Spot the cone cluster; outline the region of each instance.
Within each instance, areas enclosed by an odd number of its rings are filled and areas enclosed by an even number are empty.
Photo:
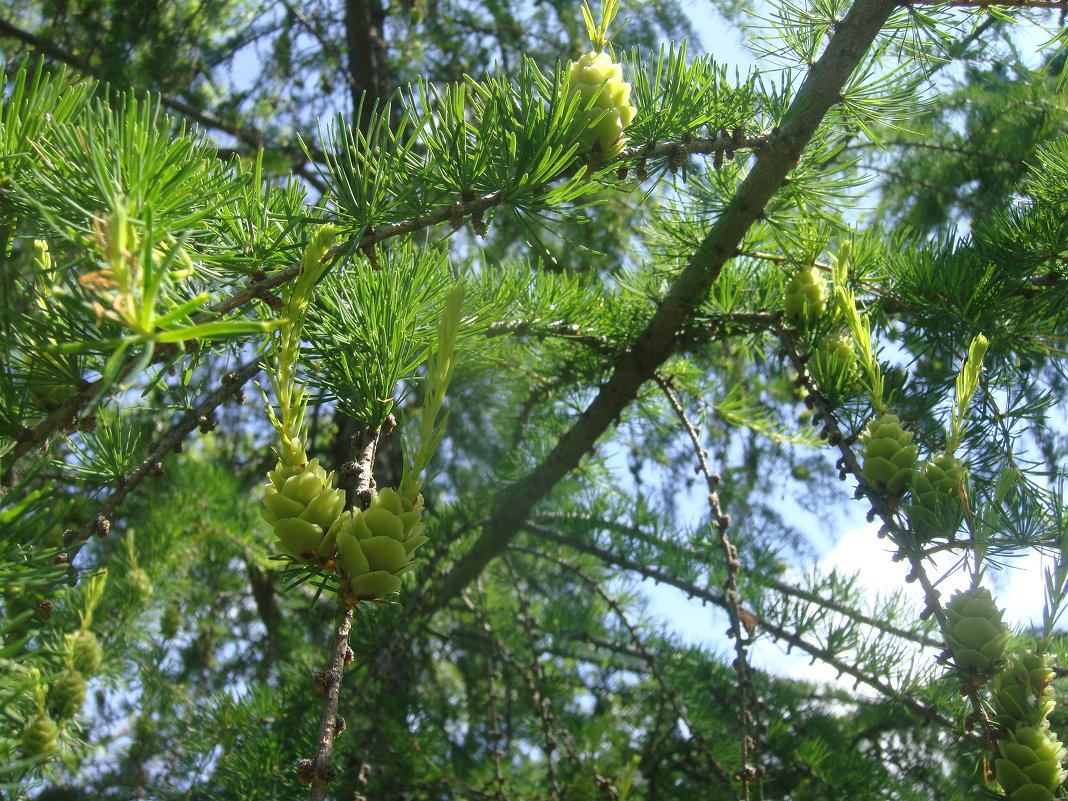
[[[911,481],[918,453],[917,448],[912,442],[913,434],[905,429],[897,415],[887,413],[869,421],[861,435],[863,467],[862,474],[871,485],[891,496],[899,496],[905,491]]]
[[[959,591],[952,596],[946,608],[948,627],[946,635],[955,664],[962,673],[983,681],[991,675],[1003,656],[1006,645],[1011,638],[1011,633],[1002,618],[1004,611],[998,609],[989,591],[981,586],[965,591]]]
[[[66,635],[64,644],[66,668],[62,674],[51,682],[43,704],[39,698],[37,714],[29,718],[24,726],[20,742],[23,755],[30,758],[44,755],[57,750],[59,742],[59,727],[56,722],[71,719],[80,712],[85,701],[87,692],[87,679],[98,671],[102,662],[102,649],[96,636],[92,631],[83,628]]]
[[[947,536],[956,531],[963,517],[963,508],[961,498],[961,487],[967,475],[966,467],[961,460],[943,452],[933,457],[914,472],[911,489],[912,502],[905,510],[911,529],[916,535],[925,540],[940,536]]]
[[[372,495],[371,503],[366,510],[351,510],[344,513],[330,531],[336,540],[338,563],[352,593],[355,598],[372,598],[399,591],[401,583],[400,575],[414,566],[413,551],[429,539],[423,534],[425,526],[420,520],[423,504],[422,496],[407,498],[392,489],[388,488]]]
[[[56,723],[46,714],[42,713],[31,717],[27,722],[22,732],[20,744],[24,756],[32,758],[53,752],[58,749],[59,739],[59,732]]]
[[[786,317],[801,326],[811,325],[821,317],[826,310],[829,292],[827,283],[818,269],[814,265],[798,270],[787,282],[784,294],[784,312]]]
[[[1002,657],[1007,643],[1011,636],[989,591],[979,586],[969,590],[955,593],[946,607],[946,637],[956,665],[963,675],[965,687],[978,687],[994,672],[991,690],[998,759],[994,760],[994,774],[1008,801],[1051,801],[1068,774],[1062,767],[1067,752],[1051,727],[1048,719],[1056,704],[1051,684],[1054,674],[1048,657],[1022,649]]]
[[[1024,650],[1009,655],[1003,668],[993,680],[993,702],[996,722],[1009,731],[1019,725],[1040,726],[1051,713],[1055,705],[1054,691],[1050,683],[1055,675],[1047,658]]]
[[[1005,738],[999,741],[998,748],[1002,758],[995,760],[995,774],[1005,793],[1011,801],[1052,801],[1055,792],[1065,779],[1066,773],[1062,765],[1067,752],[1054,732],[1050,730],[1048,721],[1043,721],[1040,726],[1021,725],[1009,732]]]
[[[303,444],[296,437],[283,441],[275,469],[267,473],[271,483],[265,486],[264,507],[261,511],[263,518],[272,526],[284,552],[296,561],[304,563],[321,563],[326,561],[333,552],[333,540],[328,531],[341,514],[345,504],[345,492],[336,487],[335,475],[324,470],[316,459],[308,460]]]
[[[845,331],[829,331],[821,337],[817,343],[810,365],[811,372],[822,388],[829,390],[837,386],[847,389],[855,384],[858,376],[853,338]]]
[[[414,550],[427,541],[421,519],[423,507],[423,496],[407,497],[390,488],[372,494],[367,509],[344,510],[346,499],[345,490],[336,487],[335,473],[327,473],[315,459],[309,460],[300,439],[291,438],[283,443],[277,465],[268,475],[270,483],[266,485],[262,516],[272,526],[283,552],[298,562],[320,568],[339,568],[347,591],[355,600],[376,598],[400,590],[402,574],[414,566]]]
[[[580,111],[584,110],[590,124],[580,139],[581,144],[598,154],[602,160],[613,158],[621,152],[627,141],[623,133],[632,121],[637,110],[630,102],[631,85],[623,80],[622,67],[606,53],[591,51],[582,56],[577,62],[569,62],[567,82],[567,93],[569,97],[578,93],[580,100]]]

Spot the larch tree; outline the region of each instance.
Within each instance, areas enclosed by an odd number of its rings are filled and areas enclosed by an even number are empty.
[[[1063,498],[1068,132],[1059,3],[777,2],[753,17],[728,4],[720,10],[747,30],[757,65],[745,75],[684,44],[692,29],[678,4],[442,1],[14,0],[0,4],[6,71],[0,125],[0,799],[218,799],[864,799],[1063,798],[1066,720],[1054,693],[1068,650],[1059,622],[1068,588]],[[819,570],[806,512],[833,534],[851,505],[877,524],[885,548],[870,555],[909,587],[875,600],[853,576]],[[1047,556],[1042,621],[1012,631],[997,600],[1000,568],[1036,551]],[[648,602],[651,582],[682,592],[674,614],[707,621],[708,645],[689,643]],[[754,663],[765,642],[805,655],[840,680],[812,682]]]

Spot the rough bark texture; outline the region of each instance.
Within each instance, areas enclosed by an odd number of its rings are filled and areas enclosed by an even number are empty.
[[[345,7],[346,45],[349,72],[353,78],[351,90],[353,124],[365,131],[371,119],[370,113],[376,102],[383,102],[393,90],[386,59],[386,42],[383,35],[383,30],[386,14],[378,0],[346,0]]]
[[[642,386],[675,349],[677,334],[707,293],[726,262],[734,256],[746,232],[760,217],[766,205],[792,169],[829,109],[838,102],[844,85],[863,58],[896,5],[895,0],[858,0],[841,22],[822,56],[812,67],[779,129],[773,132],[745,180],[662,301],[652,319],[632,347],[617,359],[612,374],[593,400],[539,466],[505,492],[477,541],[452,568],[433,596],[420,602],[421,612],[430,614],[458,596],[505,547],[526,521],[532,508],[592,450],[599,437],[614,423]]]

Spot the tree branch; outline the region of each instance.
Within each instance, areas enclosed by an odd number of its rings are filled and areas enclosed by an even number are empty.
[[[205,127],[231,135],[240,142],[256,150],[266,147],[268,143],[263,133],[252,127],[232,123],[213,113],[193,106],[184,100],[162,92],[155,92],[163,106]],[[100,73],[90,62],[5,20],[0,17],[0,35],[7,36],[28,45],[39,53],[69,66],[90,77],[97,78]],[[326,186],[315,172],[303,159],[292,168],[305,180],[320,192],[325,192]],[[305,143],[312,158],[320,162],[323,157],[322,151],[309,143]],[[120,88],[136,88],[128,85]]]
[[[887,697],[900,703],[923,719],[935,722],[950,731],[957,732],[959,728],[958,724],[934,708],[925,705],[903,694],[891,685],[851,664],[846,663],[828,651],[773,623],[754,614],[757,629],[765,631],[774,638],[800,650],[832,667],[837,671],[871,687]],[[675,587],[691,597],[727,610],[729,605],[726,597],[658,569],[646,566],[601,548],[582,543],[576,543],[536,524],[527,522],[523,527],[536,535],[561,542],[581,552],[597,556],[608,564],[613,564],[636,573],[646,578]],[[971,733],[966,736],[974,742],[981,744],[984,740]]]
[[[726,262],[733,257],[746,232],[762,216],[764,208],[794,166],[829,109],[838,101],[846,80],[861,61],[896,4],[893,0],[857,0],[840,24],[822,56],[812,67],[778,130],[772,133],[746,179],[659,305],[657,312],[633,345],[616,360],[612,374],[592,402],[537,467],[503,494],[481,536],[453,567],[434,596],[424,603],[423,613],[432,613],[458,594],[500,553],[525,522],[533,506],[579,463],[637,395],[640,388],[675,349],[677,332],[704,298]]]
[[[338,613],[332,640],[331,653],[327,667],[316,674],[315,687],[324,697],[320,718],[315,759],[301,759],[298,769],[298,778],[311,784],[309,801],[324,801],[329,783],[337,776],[331,764],[334,740],[345,727],[338,715],[340,691],[345,665],[352,661],[353,655],[348,642],[354,610],[352,601],[339,593]],[[374,485],[372,474],[373,461],[381,434],[381,428],[367,428],[353,439],[355,457],[348,470],[352,483],[346,497],[349,507],[357,503],[366,506],[365,498]]]
[[[120,480],[118,488],[113,491],[98,510],[92,521],[77,532],[68,532],[64,542],[69,562],[73,560],[81,546],[95,533],[106,534],[110,526],[109,517],[147,474],[161,470],[162,460],[180,445],[183,439],[197,427],[206,428],[212,424],[214,410],[231,396],[237,393],[246,382],[261,369],[260,359],[256,358],[235,370],[225,374],[220,386],[206,396],[202,402],[185,413],[136,468]]]
[[[701,751],[708,766],[726,789],[731,787],[730,778],[725,769],[714,757],[709,749],[707,739],[697,726],[692,722],[679,702],[678,693],[671,688],[659,667],[654,656],[645,645],[636,627],[627,616],[620,602],[608,594],[599,582],[579,567],[558,556],[535,549],[517,545],[508,545],[509,550],[530,554],[544,560],[552,562],[575,574],[605,602],[626,630],[642,659],[646,664],[679,721],[685,725],[692,739]]]
[[[743,801],[750,801],[749,782],[761,782],[766,769],[763,764],[749,765],[749,756],[756,746],[749,732],[754,717],[748,708],[751,703],[754,708],[759,707],[747,657],[747,647],[752,641],[752,617],[742,607],[737,589],[737,578],[741,568],[737,548],[731,543],[727,531],[731,521],[730,516],[723,514],[718,494],[719,475],[711,472],[707,460],[707,453],[700,441],[698,430],[690,421],[669,380],[657,373],[653,375],[689,438],[701,473],[706,480],[707,500],[713,524],[719,532],[719,542],[725,565],[726,579],[723,585],[730,624],[729,636],[734,639],[735,657],[733,665],[737,678],[737,701],[740,738],[740,767],[733,777],[741,783]]]

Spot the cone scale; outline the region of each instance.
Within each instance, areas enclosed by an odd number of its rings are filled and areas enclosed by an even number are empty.
[[[623,133],[636,114],[636,108],[630,104],[631,85],[623,80],[622,67],[606,53],[591,51],[582,56],[577,62],[569,62],[567,85],[567,96],[579,95],[580,113],[584,113],[590,122],[580,139],[581,144],[595,153],[603,160],[613,158],[621,152],[627,141]]]

